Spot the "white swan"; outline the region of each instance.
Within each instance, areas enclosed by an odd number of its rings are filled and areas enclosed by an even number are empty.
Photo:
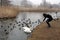
[[[22,30],[26,33],[31,33],[31,31],[32,33],[31,28],[27,27],[23,27],[24,30]]]

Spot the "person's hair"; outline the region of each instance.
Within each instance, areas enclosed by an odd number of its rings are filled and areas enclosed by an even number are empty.
[[[48,14],[43,13],[43,16],[46,16]]]

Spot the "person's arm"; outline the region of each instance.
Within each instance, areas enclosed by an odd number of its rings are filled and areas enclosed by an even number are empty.
[[[46,17],[43,19],[43,22],[46,18]]]

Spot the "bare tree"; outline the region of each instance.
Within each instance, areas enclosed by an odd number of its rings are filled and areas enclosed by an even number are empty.
[[[46,0],[42,0],[43,1],[43,5],[45,8],[46,4]]]
[[[21,5],[21,6],[26,7],[32,7],[32,5],[30,1],[26,0],[22,0]],[[25,20],[27,16],[26,12],[25,12],[23,13],[22,14],[22,19],[24,19]]]
[[[22,0],[21,5],[25,7],[32,7],[32,5],[30,1],[26,0]]]
[[[8,0],[0,0],[0,4],[2,7],[2,5],[6,6],[11,5],[9,3],[11,2]]]

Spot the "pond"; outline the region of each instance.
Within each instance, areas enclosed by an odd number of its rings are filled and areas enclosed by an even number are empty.
[[[0,40],[27,40],[27,39],[30,34],[28,34],[24,32],[22,27],[27,26],[22,22],[30,23],[28,22],[32,22],[29,24],[32,30],[38,25],[40,25],[41,22],[43,22],[43,18],[44,19],[42,15],[43,12],[40,13],[42,14],[35,12],[29,12],[31,13],[27,12],[21,12],[23,13],[19,13],[16,18],[12,19],[0,19]],[[60,18],[60,13],[57,14],[57,16],[56,18],[56,14],[54,13],[50,14],[52,15],[54,19],[57,18],[57,17]],[[23,24],[23,25],[22,26],[22,24]]]

